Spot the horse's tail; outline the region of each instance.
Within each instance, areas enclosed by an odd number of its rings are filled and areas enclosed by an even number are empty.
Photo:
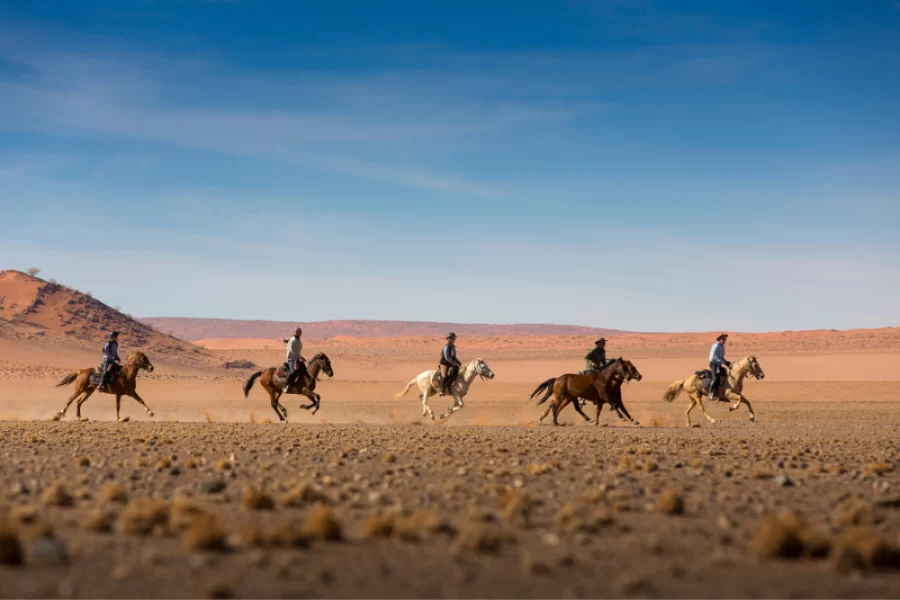
[[[552,394],[552,389],[555,382],[557,378],[550,378],[539,385],[530,396],[532,400],[540,393],[545,392],[544,397],[540,399],[537,403],[539,405],[545,403]]]
[[[664,400],[667,402],[671,402],[680,394],[683,389],[685,381],[681,380],[672,383],[667,389],[664,395]]]
[[[397,399],[401,398],[404,397],[415,382],[416,384],[417,378],[413,378],[415,379],[410,380],[402,392],[395,394],[393,398]]]
[[[254,384],[257,378],[261,376],[263,372],[259,371],[250,376],[243,385],[243,389],[245,397],[248,397],[250,390]]]
[[[78,376],[78,372],[74,372],[69,374],[57,383],[55,387],[63,387],[68,385],[72,383],[76,380]]]

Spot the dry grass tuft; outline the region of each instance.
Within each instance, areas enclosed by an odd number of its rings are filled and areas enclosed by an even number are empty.
[[[454,546],[457,551],[463,551],[481,554],[489,554],[498,553],[504,542],[510,539],[498,526],[480,521],[468,521],[460,530]]]
[[[605,507],[577,506],[571,503],[566,503],[556,514],[556,524],[559,531],[565,534],[573,534],[578,532],[597,533],[603,528],[612,525],[615,520],[611,511]]]
[[[225,532],[216,516],[208,513],[200,513],[193,518],[182,536],[182,541],[189,550],[196,551],[223,551],[227,549]]]
[[[900,547],[892,543],[873,527],[854,527],[845,531],[839,540],[835,552],[834,567],[840,571],[846,571],[856,569],[868,570],[873,569],[900,569]]]
[[[895,469],[892,464],[884,462],[866,464],[863,468],[863,472],[868,475],[880,476],[891,472]]]
[[[79,456],[81,457],[76,458],[76,466],[84,468],[85,467],[89,467],[90,465],[90,461],[88,457],[84,456]]]
[[[841,527],[846,527],[876,525],[882,520],[875,508],[871,503],[858,499],[852,499],[841,504],[832,512],[832,519],[835,524]]]
[[[24,555],[22,545],[18,534],[10,525],[0,522],[0,565],[21,565],[24,561]]]
[[[158,528],[164,528],[168,522],[170,509],[169,504],[149,499],[135,499],[128,503],[121,513],[117,522],[117,529],[123,533],[134,535],[148,535]]]
[[[244,487],[241,503],[243,509],[248,511],[269,510],[273,510],[275,506],[274,501],[271,496],[258,490],[251,486]]]
[[[379,513],[369,517],[365,522],[363,528],[362,537],[366,539],[389,538],[394,534],[396,518],[394,514],[388,513]]]
[[[115,514],[109,511],[101,509],[94,509],[86,515],[82,524],[83,528],[87,531],[102,533],[108,532],[112,530],[115,519]]]
[[[217,461],[216,466],[216,470],[231,470],[233,467],[232,463],[228,459],[222,458]]]
[[[680,491],[672,489],[668,489],[661,494],[656,503],[656,508],[660,513],[668,515],[682,515],[685,511],[684,498]]]
[[[156,466],[157,471],[161,471],[165,469],[169,469],[172,465],[172,460],[168,457],[162,457],[157,461]]]
[[[328,541],[339,541],[343,539],[343,527],[330,507],[320,505],[313,509],[306,519],[302,528],[304,533],[311,539],[318,539]]]
[[[168,518],[168,522],[169,528],[173,531],[182,531],[188,528],[194,519],[198,516],[204,513],[202,508],[189,500],[182,498],[178,498],[172,502],[169,509]]]
[[[764,519],[754,537],[752,543],[752,547],[755,553],[762,558],[775,559],[795,559],[805,556],[816,558],[823,558],[831,552],[831,540],[824,534],[808,526],[802,517],[792,511],[784,511],[777,515]]]
[[[397,517],[394,527],[394,535],[400,539],[412,542],[420,541],[424,537],[430,534],[439,533],[455,533],[453,527],[443,520],[433,510],[419,510],[408,515]]]
[[[289,507],[293,507],[302,506],[311,503],[329,503],[330,501],[327,495],[310,482],[303,482],[294,485],[289,491],[282,496],[281,501],[284,506]]]
[[[119,483],[114,482],[106,485],[102,490],[99,497],[105,502],[112,503],[125,503],[128,499],[127,493],[124,491]]]
[[[510,525],[522,527],[527,527],[530,522],[530,515],[535,503],[528,493],[523,490],[509,489],[504,494],[499,501],[500,516]]]
[[[42,499],[47,506],[66,507],[70,507],[74,505],[74,498],[63,483],[59,482],[54,484],[43,492]]]
[[[207,585],[204,591],[204,597],[210,600],[229,600],[235,597],[235,593],[230,585],[224,582],[215,582]]]
[[[311,544],[311,539],[307,532],[292,518],[287,518],[280,523],[275,529],[270,539],[272,543],[296,547],[307,547]]]

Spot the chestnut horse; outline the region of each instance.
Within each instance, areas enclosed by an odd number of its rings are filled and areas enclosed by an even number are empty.
[[[616,377],[629,378],[628,362],[621,358],[617,358],[595,371],[585,374],[565,374],[559,377],[549,379],[538,386],[532,394],[531,398],[551,388],[554,400],[548,410],[553,412],[553,424],[558,426],[558,412],[566,407],[570,402],[574,403],[577,412],[588,421],[590,420],[583,411],[578,399],[583,398],[598,404],[598,410],[603,402],[613,406],[610,390],[611,381]]]
[[[641,424],[633,418],[624,406],[622,399],[621,387],[624,382],[634,380],[640,381],[643,377],[630,361],[620,359],[627,374],[623,375],[616,374],[611,376],[607,390],[609,398],[608,402],[611,408],[618,413],[620,420],[627,420],[636,426]],[[603,403],[603,400],[593,400],[596,405],[596,417],[594,424],[598,426]],[[541,422],[547,415],[559,401],[555,396],[553,401],[541,417]],[[578,412],[587,422],[591,422],[590,418],[580,410]],[[543,404],[552,394],[548,394],[537,403]],[[573,403],[577,409],[581,407],[577,401]],[[557,414],[562,409],[558,408]]]
[[[311,403],[299,407],[307,410],[312,409],[312,415],[320,409],[320,395],[315,392],[316,384],[319,374],[324,371],[331,378],[334,374],[330,360],[324,353],[317,353],[308,365],[309,376],[305,377],[303,382],[296,381],[286,393],[303,395],[310,399]],[[283,392],[286,379],[277,373],[278,368],[272,367],[263,371],[259,371],[251,375],[242,386],[246,398],[256,379],[262,376],[260,383],[269,395],[272,407],[282,422],[287,420],[287,409],[278,401]]]
[[[129,421],[128,417],[120,419],[120,404],[122,395],[131,397],[142,405],[150,417],[154,416],[153,412],[136,392],[136,381],[139,370],[144,369],[151,373],[155,369],[147,356],[143,352],[137,351],[128,358],[124,366],[111,376],[104,392],[116,395],[116,422]],[[81,415],[81,407],[97,388],[99,383],[99,369],[88,368],[68,374],[55,387],[63,387],[75,382],[75,392],[68,400],[64,408],[53,417],[53,421],[59,421],[65,416],[66,412],[73,401],[80,396],[76,406],[76,419],[80,421],[85,420]]]

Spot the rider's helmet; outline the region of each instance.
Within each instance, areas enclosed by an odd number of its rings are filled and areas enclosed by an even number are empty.
[[[457,337],[455,333],[454,332],[450,332],[447,336],[446,340],[455,340]]]

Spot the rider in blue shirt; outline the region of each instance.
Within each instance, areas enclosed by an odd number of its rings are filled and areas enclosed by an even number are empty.
[[[718,385],[727,375],[724,366],[730,367],[731,363],[725,359],[725,343],[728,337],[728,334],[721,334],[717,339],[716,343],[712,346],[710,353],[710,368],[712,372],[712,379],[709,390],[709,399],[714,399],[716,390]]]
[[[442,351],[439,364],[442,378],[439,395],[444,396],[448,388],[458,375],[461,364],[456,355],[455,343],[456,339],[456,333],[450,332],[447,337],[447,342]]]
[[[108,340],[103,348],[103,359],[100,383],[97,391],[102,392],[106,391],[111,364],[122,364],[118,355],[118,344],[117,340],[119,335],[117,331],[112,331],[109,335]]]

